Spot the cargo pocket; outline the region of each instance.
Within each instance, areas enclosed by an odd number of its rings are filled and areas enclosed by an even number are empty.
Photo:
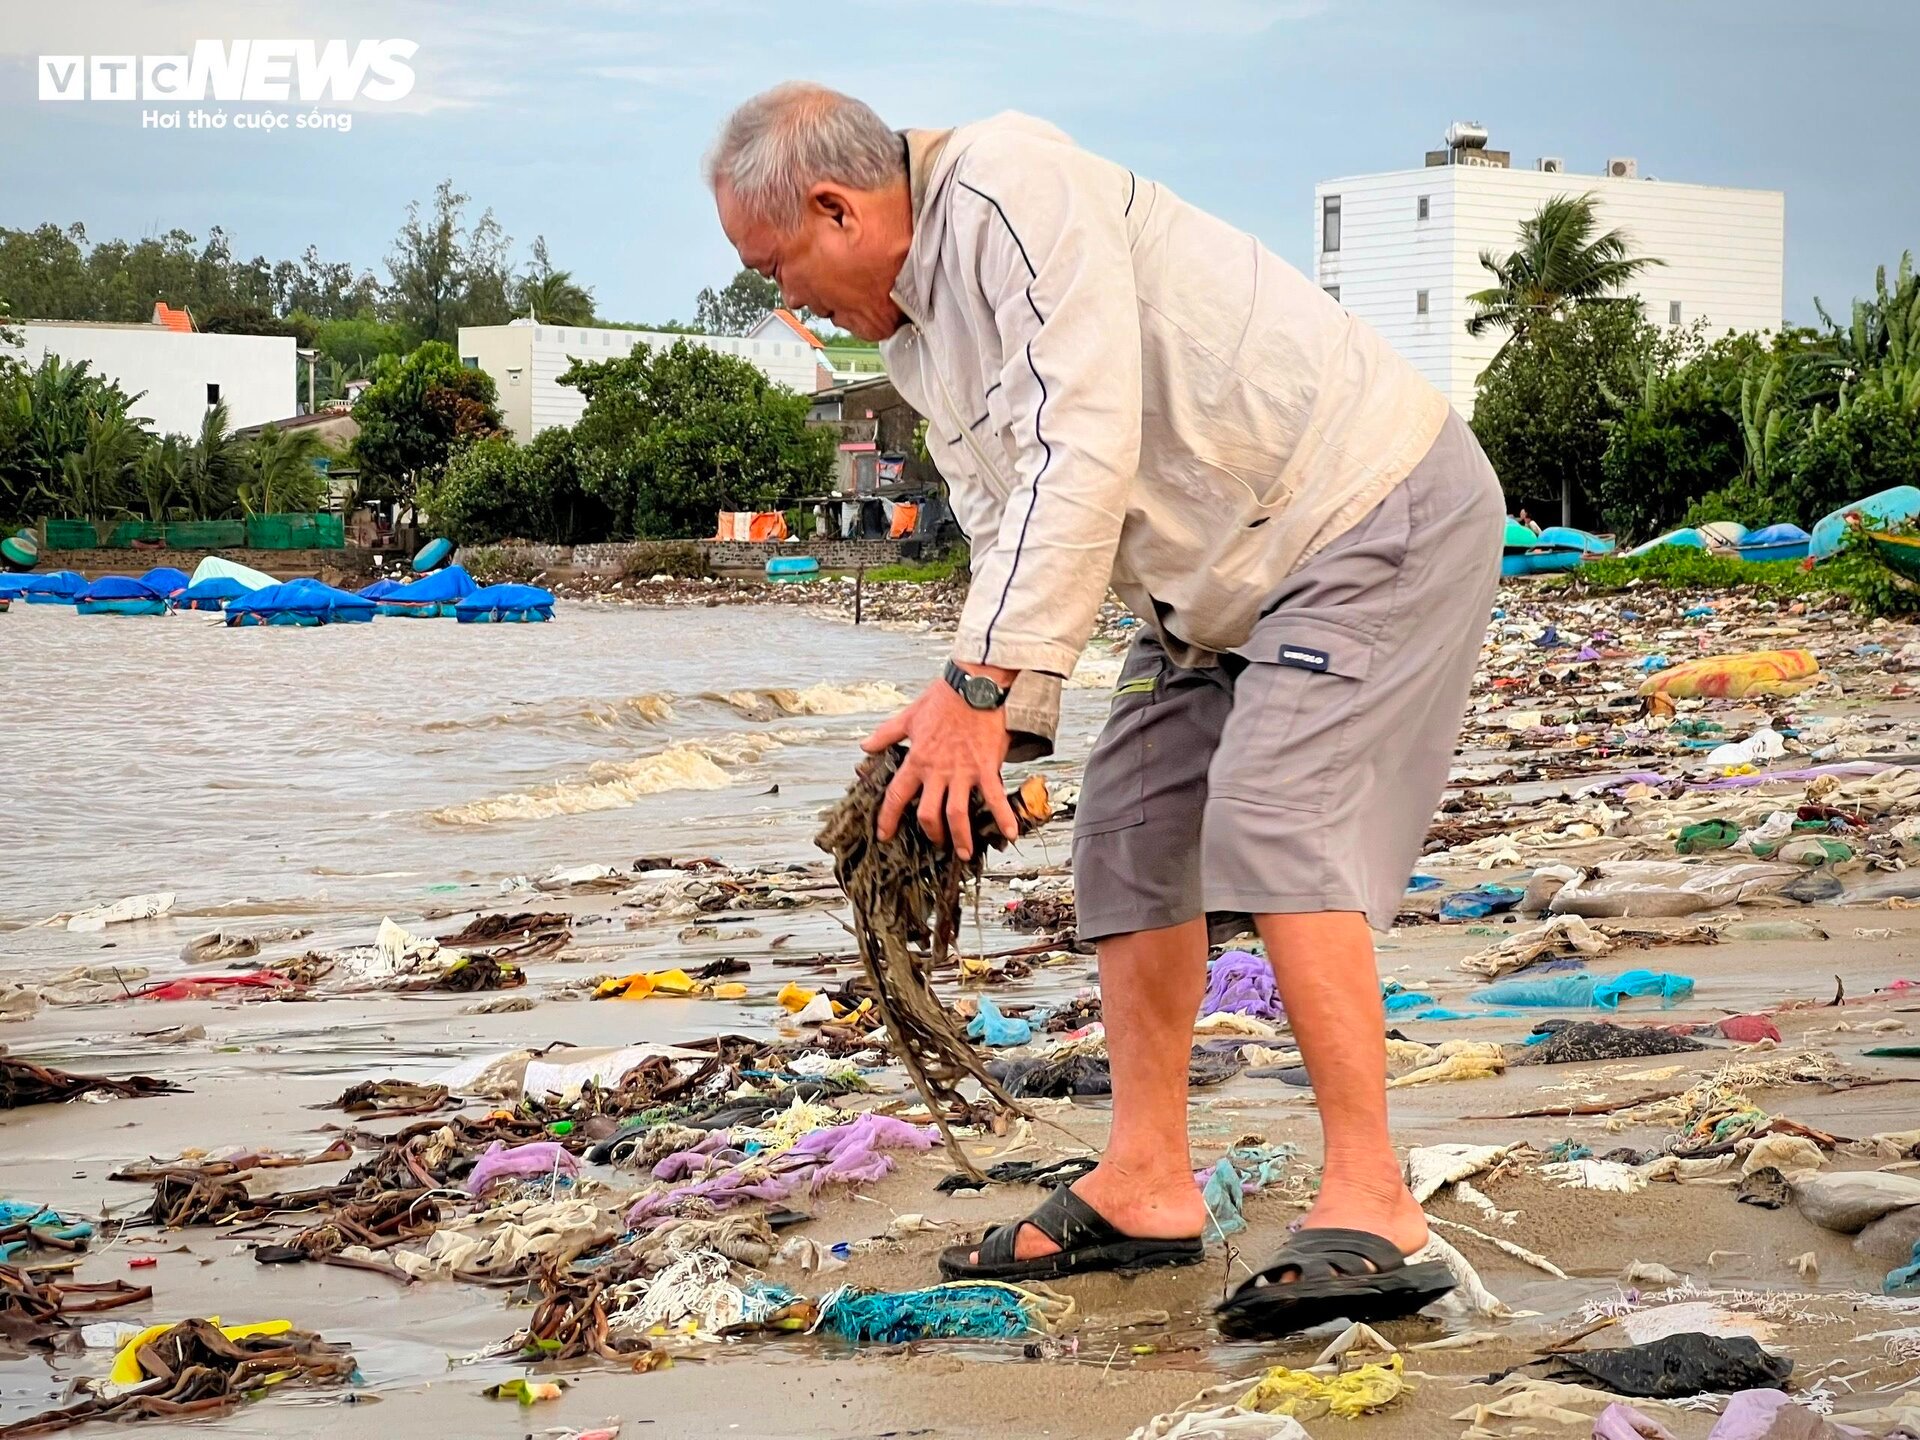
[[[1261,622],[1251,643],[1236,653],[1249,662],[1235,681],[1233,704],[1209,777],[1209,793],[1307,813],[1321,811],[1343,776],[1377,642],[1374,636],[1340,623],[1314,617],[1295,618],[1278,611]]]
[[[1076,838],[1124,829],[1145,823],[1144,784],[1148,725],[1153,707],[1159,701],[1170,661],[1157,645],[1136,642],[1125,661],[1114,691],[1109,717],[1087,761],[1075,821]]]

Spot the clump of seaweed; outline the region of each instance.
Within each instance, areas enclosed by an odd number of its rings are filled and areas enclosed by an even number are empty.
[[[877,836],[878,815],[887,789],[905,757],[905,748],[896,746],[863,762],[845,796],[829,813],[815,843],[833,857],[836,877],[851,902],[859,959],[890,1044],[903,1063],[958,1162],[971,1173],[978,1174],[954,1141],[947,1119],[948,1106],[964,1105],[957,1087],[968,1078],[977,1082],[987,1097],[1011,1113],[1024,1113],[967,1041],[952,1012],[933,993],[929,976],[947,963],[959,932],[961,891],[966,881],[979,879],[985,852],[1008,845],[981,796],[971,796],[972,860],[961,860],[950,844],[931,841],[909,808],[893,840],[882,843]],[[1051,817],[1045,783],[1035,776],[1008,796],[1023,835]]]

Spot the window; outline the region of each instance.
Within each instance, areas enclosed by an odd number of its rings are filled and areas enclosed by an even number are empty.
[[[221,397],[221,386],[215,382],[208,382],[206,386],[206,404],[210,407],[220,403]]]
[[[1324,286],[1323,288],[1328,296],[1336,302],[1339,302],[1341,297],[1341,287],[1337,284]]]
[[[1341,248],[1341,229],[1342,207],[1341,197],[1336,195],[1323,197],[1322,230],[1322,252],[1338,252]]]
[[[611,332],[602,330],[601,335],[603,348],[610,348],[611,344]]]
[[[1683,306],[1681,301],[1676,300],[1669,302],[1668,317],[1668,323],[1672,326],[1680,326],[1683,322]]]
[[[1425,289],[1416,291],[1416,313],[1420,315],[1426,315],[1430,313],[1429,296],[1429,291]]]
[[[461,357],[461,363],[464,369],[479,369],[479,361],[477,356],[466,355]]]
[[[1417,220],[1423,222],[1430,219],[1430,197],[1423,195],[1417,198]]]

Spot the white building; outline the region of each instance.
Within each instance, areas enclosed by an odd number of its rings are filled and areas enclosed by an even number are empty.
[[[817,337],[796,322],[791,326],[777,320],[775,311],[745,336],[705,336],[600,327],[557,326],[521,319],[495,326],[460,327],[459,351],[463,364],[486,372],[495,382],[504,425],[522,443],[548,427],[574,424],[584,412],[585,402],[580,390],[559,384],[559,377],[574,360],[599,361],[628,356],[638,345],[661,350],[683,340],[749,360],[773,381],[804,395],[833,383]]]
[[[1447,149],[1427,153],[1424,167],[1328,180],[1315,188],[1316,280],[1350,311],[1376,328],[1467,416],[1472,414],[1476,380],[1505,338],[1503,334],[1467,335],[1468,296],[1496,283],[1478,261],[1483,248],[1503,256],[1516,248],[1519,226],[1553,196],[1593,194],[1600,228],[1624,230],[1633,253],[1665,261],[1644,271],[1634,285],[1651,322],[1678,327],[1704,321],[1711,336],[1730,330],[1779,330],[1783,316],[1784,200],[1783,193],[1671,182],[1639,176],[1636,160],[1616,156],[1601,173],[1574,173],[1557,157],[1541,157],[1528,168],[1513,168],[1509,153],[1486,149],[1486,131],[1458,124],[1449,130]]]
[[[10,354],[21,363],[37,367],[48,354],[69,363],[88,362],[93,373],[109,378],[136,400],[129,411],[159,433],[198,434],[209,405],[225,401],[233,429],[294,416],[298,407],[296,341],[290,337],[199,333],[191,330],[185,312],[160,305],[151,324],[24,320],[13,325],[25,344]]]

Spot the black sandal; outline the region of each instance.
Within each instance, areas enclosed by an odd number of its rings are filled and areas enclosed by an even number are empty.
[[[1217,1309],[1222,1333],[1235,1338],[1277,1338],[1336,1319],[1366,1323],[1408,1316],[1453,1290],[1456,1282],[1450,1267],[1436,1261],[1408,1266],[1405,1254],[1381,1236],[1351,1229],[1320,1228],[1297,1231],[1269,1265],[1241,1286]],[[1292,1280],[1280,1278],[1293,1271]]]
[[[948,1247],[939,1257],[939,1268],[945,1280],[1044,1281],[1080,1273],[1107,1271],[1128,1272],[1201,1263],[1205,1253],[1201,1238],[1167,1240],[1127,1237],[1070,1189],[1058,1188],[1025,1219],[993,1227],[979,1243]],[[1015,1245],[1021,1226],[1030,1224],[1061,1248],[1053,1254],[1025,1260],[1015,1258]],[[968,1258],[977,1250],[978,1262]]]

